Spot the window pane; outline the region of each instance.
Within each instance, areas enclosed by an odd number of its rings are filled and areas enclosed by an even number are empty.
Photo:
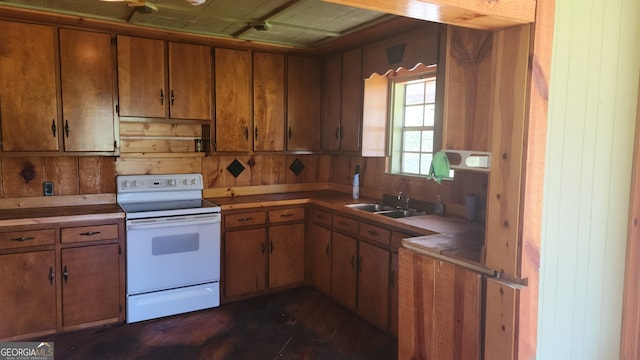
[[[433,156],[432,154],[424,154],[421,156],[420,173],[420,174],[427,175],[428,175]]]
[[[426,102],[430,103],[435,102],[436,82],[435,80],[431,80],[426,82]]]
[[[424,83],[416,83],[414,84],[410,84],[406,85],[405,99],[405,104],[408,105],[416,104],[420,104],[424,103],[425,94],[424,93]]]
[[[422,131],[421,152],[425,152],[432,153],[433,151],[433,142],[434,132],[432,131]]]
[[[425,106],[424,117],[424,126],[434,126],[435,118],[435,104],[430,104]]]
[[[403,146],[402,151],[410,151],[419,152],[420,150],[421,135],[421,131],[405,131],[403,138]]]
[[[405,126],[422,126],[423,124],[424,108],[421,104],[416,106],[409,106],[405,108]]]
[[[403,153],[402,172],[409,173],[419,174],[420,166],[420,155],[415,153]]]

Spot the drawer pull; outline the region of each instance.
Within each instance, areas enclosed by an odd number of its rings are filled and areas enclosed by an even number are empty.
[[[11,241],[13,241],[22,242],[30,240],[34,240],[34,237],[28,236],[22,236],[24,237],[12,238]]]
[[[368,232],[370,235],[379,236],[380,234],[374,230],[368,230]]]
[[[85,236],[91,236],[102,233],[99,231],[88,231],[90,232],[86,232],[80,233],[80,235]]]
[[[245,222],[253,220],[253,217],[246,217],[238,219],[239,222]]]
[[[294,215],[293,213],[288,213],[284,214],[281,214],[280,217],[285,218],[286,218],[290,217]]]
[[[328,259],[329,257],[330,259],[330,244],[327,244],[326,249],[325,247],[325,251]]]

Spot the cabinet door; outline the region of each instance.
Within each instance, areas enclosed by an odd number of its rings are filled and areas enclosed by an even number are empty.
[[[361,240],[359,246],[358,269],[359,273],[358,282],[358,313],[365,318],[380,328],[385,330],[388,328],[389,302],[389,263],[390,255],[388,250],[383,249],[362,241]]]
[[[340,146],[343,151],[360,151],[360,140],[362,111],[363,95],[362,60],[362,50],[358,48],[343,53],[342,73],[341,128],[341,139]]]
[[[314,286],[325,294],[329,295],[331,290],[331,232],[329,229],[313,224],[312,223],[309,233],[309,239],[308,243],[310,247],[311,261],[309,268],[311,273],[310,276],[311,281]]]
[[[329,151],[338,151],[340,148],[340,128],[341,106],[342,54],[337,54],[324,59],[323,68],[323,149]]]
[[[287,150],[320,150],[322,82],[322,71],[321,62],[314,58],[294,56],[289,56],[287,63],[287,136]]]
[[[62,99],[64,124],[62,129],[65,151],[114,151],[114,97],[115,83],[114,79],[115,61],[110,34],[64,29],[59,29]]]
[[[2,151],[58,151],[58,137],[61,132],[57,123],[57,106],[54,37],[53,29],[49,26],[0,21],[0,101],[0,119],[2,130]]]
[[[168,46],[169,60],[169,76],[170,92],[169,96],[170,106],[170,117],[176,119],[186,119],[211,120],[211,49],[207,46],[170,42]]]
[[[304,275],[304,259],[305,261],[304,239],[305,231],[304,224],[292,224],[288,225],[283,225],[273,226],[269,228],[269,288],[275,288],[303,283],[305,278]]]
[[[265,290],[266,286],[265,272],[266,264],[266,253],[265,228],[233,231],[229,231],[225,233],[224,267],[225,271],[225,282],[223,285],[226,297],[228,297],[253,293]]]
[[[169,95],[166,91],[166,79],[165,42],[161,40],[142,38],[119,35],[117,41],[119,112],[119,116],[158,117],[166,117],[165,105],[169,100]]]
[[[55,255],[53,249],[48,251],[30,252],[0,256],[0,301],[0,339],[7,339],[31,334],[35,335],[55,331],[56,327],[56,304]]]
[[[254,150],[259,151],[282,151],[285,149],[284,144],[284,129],[285,125],[284,116],[284,86],[285,82],[284,71],[284,56],[279,54],[255,52],[253,60],[253,81],[254,141]]]
[[[356,309],[356,282],[357,240],[353,238],[333,231],[332,237],[331,256],[332,260],[331,285],[331,294],[334,299],[348,308],[354,310]]]
[[[119,291],[120,287],[119,265],[120,257],[117,244],[101,245],[62,249],[62,291],[63,313],[63,326],[66,327],[95,322],[118,321],[120,309]]]
[[[248,51],[216,48],[215,53],[215,83],[216,143],[216,151],[252,151],[252,138],[253,130],[250,115],[250,84],[251,78],[250,55]]]

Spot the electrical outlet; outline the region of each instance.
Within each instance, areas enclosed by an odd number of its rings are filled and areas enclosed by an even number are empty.
[[[53,196],[54,194],[54,186],[52,182],[44,182],[43,185],[43,192],[45,196]]]

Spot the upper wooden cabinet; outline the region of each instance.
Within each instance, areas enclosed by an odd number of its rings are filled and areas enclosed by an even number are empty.
[[[118,35],[117,40],[119,107],[120,116],[207,120],[211,119],[211,59],[209,46],[168,42],[168,57],[166,51],[167,42],[161,40]]]
[[[211,55],[211,48],[207,46],[172,42],[168,42],[169,59],[170,109],[170,117],[177,119],[188,119],[211,120],[211,82],[212,78]]]
[[[64,141],[64,151],[103,151],[110,152],[115,150],[114,118],[115,60],[110,34],[65,29],[61,29],[59,33],[60,49],[60,60],[63,115],[64,124],[61,130]]]
[[[253,55],[253,90],[254,150],[259,151],[283,151],[285,148],[284,130],[285,108],[285,59],[284,55],[272,53],[255,52]]]
[[[363,95],[362,60],[362,48],[356,48],[325,59],[324,68],[324,110],[323,114],[324,126],[324,149],[330,151],[341,151],[356,152],[360,150],[361,127]]]
[[[230,151],[245,152],[252,150],[253,129],[250,116],[251,106],[251,60],[249,51],[215,48],[215,102],[216,138],[215,142],[217,151]]]
[[[56,63],[53,28],[49,26],[0,21],[0,75],[0,120],[2,128],[2,151],[55,151],[59,149],[58,137],[61,132],[58,122],[56,80]]]
[[[314,58],[295,56],[288,56],[287,62],[287,150],[307,150],[312,151],[321,149],[321,111],[322,89],[322,65],[319,59]]]

